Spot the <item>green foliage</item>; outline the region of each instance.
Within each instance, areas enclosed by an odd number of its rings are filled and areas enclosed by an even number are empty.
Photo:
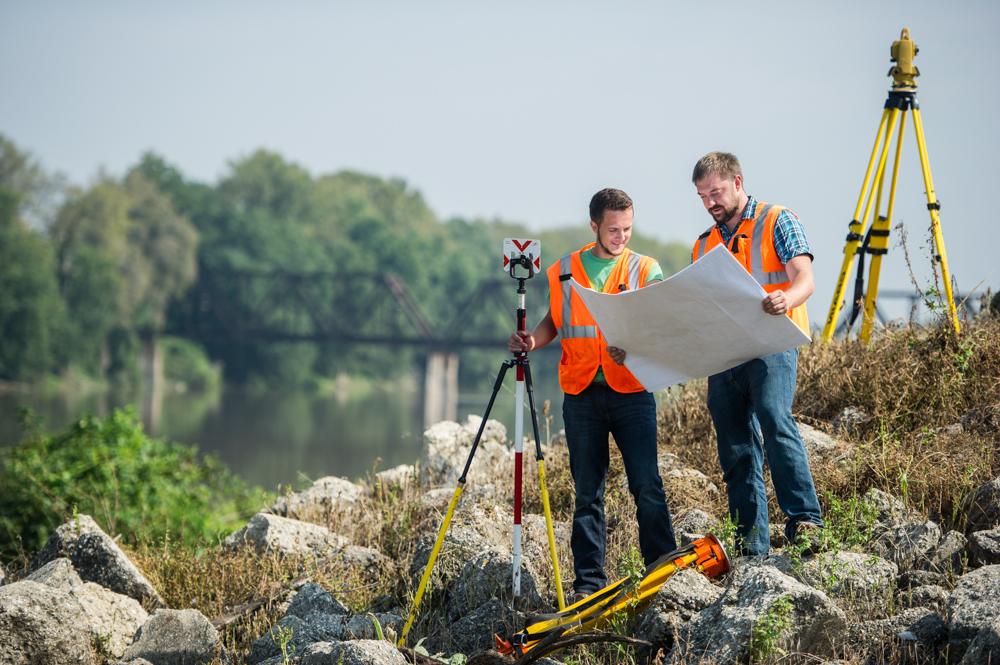
[[[43,545],[51,530],[75,511],[92,515],[111,532],[123,534],[128,541],[163,538],[167,533],[186,542],[208,541],[233,530],[267,498],[260,490],[248,487],[212,457],[200,457],[194,448],[147,437],[132,410],[118,410],[106,418],[85,417],[62,432],[51,436],[35,433],[17,447],[4,449],[0,467],[0,556],[10,557],[22,549],[33,551]]]
[[[218,389],[220,382],[220,369],[212,363],[202,348],[192,341],[178,337],[164,336],[160,341],[163,356],[164,376],[170,383],[183,385],[187,389],[198,391],[206,391]]]
[[[764,662],[777,653],[784,655],[784,651],[780,647],[783,634],[791,625],[791,617],[793,606],[791,599],[787,596],[782,596],[773,602],[768,610],[754,625],[751,631],[749,648],[750,652],[751,662],[756,663]]]

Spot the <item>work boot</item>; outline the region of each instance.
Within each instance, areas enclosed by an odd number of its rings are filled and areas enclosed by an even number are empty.
[[[793,542],[789,545],[794,545],[801,553],[802,557],[809,557],[821,551],[822,547],[821,537],[822,527],[812,522],[804,521],[796,524],[795,528]]]

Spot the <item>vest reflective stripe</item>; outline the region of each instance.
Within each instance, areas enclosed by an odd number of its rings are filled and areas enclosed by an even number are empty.
[[[756,217],[754,227],[752,241],[750,248],[751,266],[751,275],[762,285],[772,285],[784,283],[790,281],[787,273],[784,269],[769,271],[764,270],[762,254],[763,236],[768,224],[768,214],[774,206],[770,204],[763,204],[763,208]],[[779,208],[774,216],[774,222],[781,212]],[[773,221],[771,225],[773,229]]]
[[[571,321],[572,317],[571,303],[572,287],[570,278],[561,280],[562,296],[562,321],[565,322]],[[572,253],[559,258],[559,268],[560,276],[572,276]]]
[[[637,290],[639,287],[639,271],[641,256],[632,252],[629,258],[628,277],[628,286],[629,290]]]
[[[693,258],[693,260],[698,260],[696,259],[705,254],[705,250],[709,235],[710,235],[711,229],[710,229],[709,233],[704,234],[700,239],[696,250],[696,254]]]
[[[597,330],[596,326],[564,326],[559,327],[559,334],[563,339],[570,338],[597,338]]]

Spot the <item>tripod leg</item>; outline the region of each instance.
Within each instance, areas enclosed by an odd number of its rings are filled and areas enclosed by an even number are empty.
[[[954,297],[942,230],[939,217],[940,203],[937,199],[933,184],[919,107],[914,102],[913,115],[914,125],[925,188],[931,220],[931,228],[936,250],[934,260],[940,263],[942,280],[946,299],[952,324],[956,333],[961,332]]]
[[[879,146],[883,139],[883,135],[891,110],[885,107],[879,125],[852,220],[849,225],[849,232],[844,250],[844,258],[822,335],[823,341],[829,341],[833,337],[838,316],[843,303],[848,278],[858,247],[863,239],[863,226],[861,212],[862,207],[879,151]]]
[[[552,564],[558,607],[560,611],[565,609],[565,601],[561,578],[548,493],[545,475],[545,464],[540,441],[537,413],[535,406],[530,368],[526,358],[523,367],[524,367],[525,381],[536,447],[536,461],[540,492],[545,520],[549,551]]]
[[[494,385],[493,390],[476,436],[471,447],[467,460],[454,493],[450,501],[417,589],[408,617],[397,642],[397,646],[403,646],[414,621],[432,571],[443,544],[460,497],[464,489],[466,478],[490,413],[507,371],[510,366],[510,362],[506,360],[502,365]]]
[[[886,216],[878,216],[873,223],[868,251],[872,254],[869,272],[868,287],[865,299],[864,314],[860,336],[861,341],[865,343],[869,341],[875,317],[876,304],[882,259],[887,252],[896,191],[907,114],[905,110],[901,112],[897,137],[892,176],[890,183]]]

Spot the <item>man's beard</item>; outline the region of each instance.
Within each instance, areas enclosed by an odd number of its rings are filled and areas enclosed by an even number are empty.
[[[710,214],[713,218],[718,224],[723,224],[727,222],[734,217],[737,212],[737,206],[734,205],[732,208],[728,209],[724,208],[721,214],[721,218],[716,216],[715,213],[710,212]]]
[[[603,243],[599,234],[597,234],[596,239],[596,243],[608,254],[612,256],[617,256],[623,253],[625,247],[623,246],[618,254],[612,251],[608,246]]]

